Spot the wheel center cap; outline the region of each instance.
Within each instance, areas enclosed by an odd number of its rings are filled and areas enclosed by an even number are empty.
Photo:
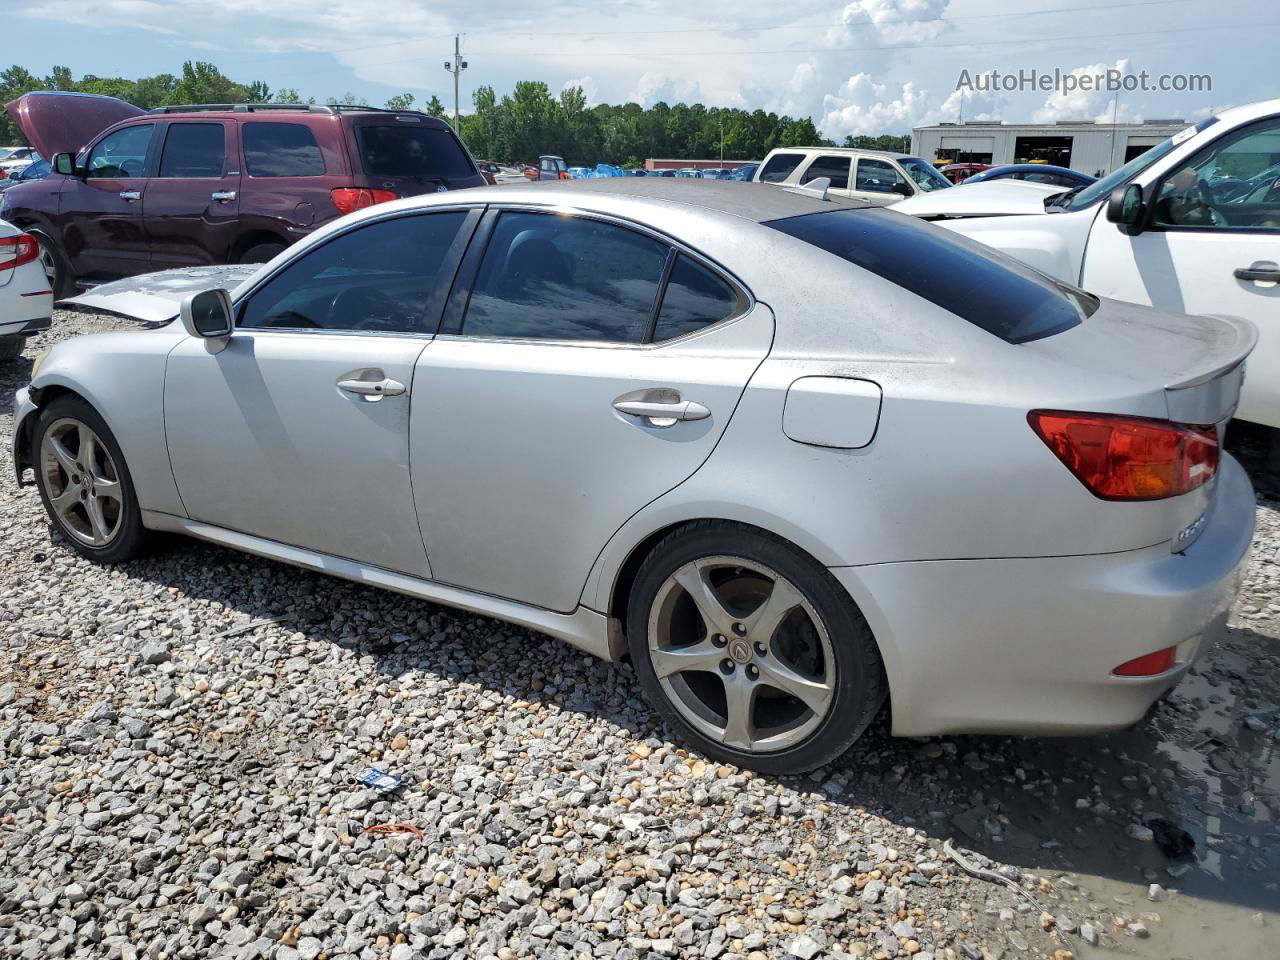
[[[751,660],[751,649],[750,645],[746,640],[739,638],[735,638],[730,643],[728,647],[728,651],[733,660],[740,664],[745,664]]]

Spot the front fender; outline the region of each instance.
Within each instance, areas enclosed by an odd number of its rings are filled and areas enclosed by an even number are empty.
[[[18,487],[30,485],[34,481],[24,481],[25,470],[34,465],[30,450],[30,434],[35,421],[36,405],[30,396],[29,388],[23,387],[15,394],[14,424],[13,435],[11,439],[11,451]]]

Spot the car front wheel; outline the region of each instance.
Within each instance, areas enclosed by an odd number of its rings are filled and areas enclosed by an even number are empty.
[[[864,618],[829,571],[794,546],[761,530],[710,520],[679,529],[656,545],[637,575],[628,609],[627,642],[642,685],[666,720],[705,755],[771,774],[805,772],[838,758],[857,739],[875,717],[886,697],[887,687],[878,649]]]
[[[33,440],[37,487],[50,519],[76,552],[97,562],[112,563],[132,559],[143,551],[146,532],[141,522],[140,509],[127,466],[115,438],[99,414],[79,398],[63,396],[54,400],[40,413]]]

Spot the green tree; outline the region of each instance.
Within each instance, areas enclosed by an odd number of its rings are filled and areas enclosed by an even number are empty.
[[[168,100],[167,104],[204,104],[248,102],[250,95],[248,88],[231,80],[222,74],[214,64],[202,61],[188,61],[183,64],[182,74]]]
[[[386,108],[391,110],[400,111],[404,111],[411,110],[416,98],[411,94],[406,92],[389,98],[386,102]]]
[[[254,81],[246,87],[247,94],[247,101],[253,103],[266,103],[273,102],[272,92],[269,86],[263,81]]]

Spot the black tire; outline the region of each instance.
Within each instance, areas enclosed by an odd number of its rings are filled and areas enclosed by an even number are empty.
[[[237,262],[241,264],[266,263],[285,249],[286,244],[275,242],[264,242],[250,247],[239,256]]]
[[[880,656],[871,630],[851,598],[830,572],[794,545],[765,531],[724,521],[700,521],[675,530],[652,549],[637,574],[629,600],[626,628],[629,651],[644,690],[661,715],[681,736],[708,757],[774,775],[803,773],[826,764],[843,755],[876,717],[889,692]],[[727,556],[741,559],[768,569],[786,579],[809,605],[806,621],[815,614],[826,631],[833,660],[829,707],[811,731],[795,742],[773,751],[738,749],[710,737],[689,722],[658,679],[649,650],[649,627],[660,593],[679,570],[696,561]],[[777,688],[772,689],[773,701],[803,707],[798,699],[777,701]],[[713,681],[712,672],[702,672],[700,683]],[[757,647],[756,653],[762,665],[767,658]]]
[[[117,563],[135,558],[146,552],[148,532],[141,523],[141,511],[129,470],[114,435],[102,417],[87,403],[76,397],[64,396],[55,399],[40,411],[35,427],[31,452],[38,490],[51,522],[71,548],[84,557],[100,563]],[[76,421],[89,427],[106,449],[119,490],[118,509],[114,511],[114,523],[110,538],[100,545],[89,543],[75,532],[69,521],[63,519],[53,505],[52,498],[67,488],[65,482],[59,490],[50,490],[51,480],[44,465],[43,449],[47,433],[68,421]],[[88,514],[82,511],[77,516],[88,526]],[[66,480],[65,473],[58,473],[58,479]],[[77,458],[84,451],[76,451]]]
[[[0,336],[0,361],[6,361],[15,359],[21,354],[25,344],[25,337],[13,335],[11,336]]]
[[[27,232],[36,239],[41,249],[42,267],[47,256],[55,272],[50,284],[53,291],[55,301],[74,295],[75,291],[75,276],[69,261],[58,243],[40,230],[28,230]]]

